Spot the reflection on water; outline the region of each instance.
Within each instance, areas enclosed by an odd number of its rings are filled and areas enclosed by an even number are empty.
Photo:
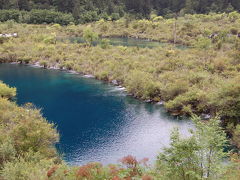
[[[130,154],[135,156],[139,159],[147,157],[154,161],[157,154],[163,147],[168,145],[170,133],[174,126],[178,126],[183,136],[188,136],[188,128],[193,126],[189,120],[180,120],[173,118],[167,114],[161,106],[144,103],[126,95],[125,93],[117,88],[93,79],[84,78],[79,75],[75,75],[52,70],[39,69],[25,66],[0,64],[0,79],[10,85],[18,88],[17,102],[20,104],[31,102],[42,108],[43,115],[50,121],[55,123],[61,135],[61,139],[57,147],[64,155],[65,160],[71,164],[83,164],[92,161],[99,161],[105,164],[111,163],[115,163],[122,157]]]

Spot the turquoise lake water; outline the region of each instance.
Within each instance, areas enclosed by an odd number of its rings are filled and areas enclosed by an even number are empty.
[[[49,70],[20,65],[0,64],[0,80],[8,84],[17,88],[17,104],[23,104],[29,102],[34,103],[37,107],[42,109],[43,116],[51,122],[55,123],[60,135],[61,140],[57,146],[59,152],[63,153],[65,159],[69,164],[76,165],[99,161],[104,164],[115,163],[124,156],[129,155],[135,156],[139,159],[147,157],[152,161],[156,158],[157,153],[161,151],[161,149],[169,144],[169,138],[172,128],[178,126],[183,136],[188,135],[188,130],[193,124],[188,120],[179,120],[168,115],[162,106],[145,103],[128,96],[121,89],[97,80],[82,77],[82,76],[54,70]]]
[[[173,45],[169,43],[165,43],[156,41],[151,41],[146,39],[128,38],[122,37],[116,38],[118,37],[113,38],[113,37],[111,38],[102,38],[108,40],[109,40],[109,44],[113,46],[121,46],[132,47],[147,48],[151,48],[162,47],[170,45]],[[78,37],[60,38],[60,37],[57,39],[62,40],[68,40],[72,43],[83,43],[85,42],[83,38],[82,37]],[[176,45],[176,48],[181,49],[183,50],[188,48],[187,46],[181,45]],[[100,44],[100,41],[97,41],[93,42],[93,45],[97,45]]]

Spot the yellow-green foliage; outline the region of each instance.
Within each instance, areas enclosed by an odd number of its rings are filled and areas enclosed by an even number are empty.
[[[5,84],[0,81],[0,97],[9,98],[7,99],[15,97],[16,95],[16,88],[12,88]]]
[[[231,34],[231,29],[240,29],[240,23],[239,18],[240,14],[236,12],[233,12],[229,14],[215,14],[213,13],[208,15],[198,14],[190,15],[186,15],[183,17],[179,17],[177,20],[173,19],[165,19],[160,16],[155,17],[150,20],[134,20],[130,21],[123,18],[119,20],[113,22],[109,21],[100,21],[86,25],[80,25],[76,26],[66,27],[66,30],[69,35],[80,35],[81,37],[83,31],[86,27],[90,27],[97,33],[101,36],[110,37],[116,36],[121,38],[122,36],[144,38],[165,42],[173,42],[174,34],[173,36],[175,21],[176,23],[177,44],[178,43],[194,46],[198,46],[197,45],[199,41],[205,47],[208,43],[208,39],[204,39],[215,33],[218,34],[226,33],[224,35]]]
[[[3,43],[1,47],[0,61],[5,62],[34,63],[38,62],[45,67],[55,66],[63,69],[74,70],[81,73],[94,75],[99,79],[107,81],[111,81],[115,79],[125,86],[130,93],[141,99],[158,101],[162,100],[166,102],[165,106],[167,110],[176,114],[207,113],[213,113],[220,112],[223,116],[227,116],[231,118],[238,118],[238,106],[237,95],[240,90],[237,86],[234,90],[231,84],[237,83],[240,69],[240,58],[237,43],[239,41],[237,37],[232,35],[228,36],[224,35],[228,27],[239,27],[238,21],[226,23],[230,15],[224,14],[220,15],[187,15],[179,19],[178,25],[181,26],[179,33],[184,33],[183,39],[188,41],[194,47],[185,49],[177,49],[172,45],[168,45],[151,49],[146,48],[105,46],[87,47],[83,44],[71,43],[67,41],[62,42],[58,40],[55,44],[56,37],[67,36],[69,33],[68,28],[72,29],[71,34],[76,34],[81,31],[80,35],[82,35],[95,34],[93,31],[98,31],[98,27],[103,24],[124,29],[120,24],[124,24],[123,19],[115,22],[100,21],[88,26],[83,25],[79,26],[71,25],[68,27],[62,27],[39,25],[26,25],[14,24],[14,28],[9,28],[8,31],[12,32],[16,30],[19,32],[19,38],[15,38]],[[164,23],[158,28],[167,28],[163,38],[172,36],[169,25],[174,23],[174,19],[161,19],[156,23]],[[131,22],[136,29],[143,28],[149,28],[152,22],[147,20],[142,20]],[[211,40],[208,36],[214,32],[219,33],[216,42],[221,41],[220,45],[215,43],[215,39]],[[0,29],[7,30],[6,24],[1,24]],[[152,31],[146,31],[144,36],[150,36]],[[223,23],[221,29],[215,25],[219,23]],[[230,102],[230,95],[237,100]],[[211,23],[212,18],[216,20],[215,24]],[[208,31],[202,28],[202,26],[207,27]],[[107,36],[107,30],[102,35]],[[201,28],[199,25],[200,21],[202,24]],[[92,42],[92,38],[88,41]]]
[[[5,163],[1,173],[0,178],[1,176],[6,180],[35,180],[33,179],[42,180],[46,180],[47,178],[47,172],[50,168],[54,166],[55,164],[53,160],[45,157],[39,153],[27,152],[24,157],[16,158],[11,161]]]
[[[0,24],[0,32],[7,32],[9,33],[18,32],[19,38],[13,38],[3,42],[0,47],[0,62],[16,62],[33,64],[37,62],[44,67],[58,67],[62,69],[74,70],[80,73],[88,74],[92,74],[99,79],[107,81],[117,80],[122,85],[127,88],[127,91],[136,97],[144,100],[165,101],[164,105],[169,112],[176,115],[198,113],[196,114],[207,113],[213,115],[219,114],[224,122],[224,124],[233,124],[230,133],[234,136],[233,140],[236,145],[239,140],[239,135],[238,128],[235,127],[240,117],[240,103],[239,99],[240,89],[239,83],[240,71],[240,38],[236,37],[240,26],[239,13],[230,14],[186,15],[177,19],[177,43],[188,45],[190,47],[184,49],[180,49],[171,44],[150,49],[148,48],[128,47],[103,45],[90,47],[83,44],[71,43],[68,41],[57,41],[57,37],[80,36],[84,36],[91,43],[97,35],[102,36],[124,36],[146,38],[167,42],[173,42],[173,28],[176,20],[159,18],[155,17],[151,20],[139,20],[129,21],[126,19],[122,19],[112,22],[102,20],[88,25],[71,25],[64,27],[55,26],[18,24],[12,23],[11,27],[6,23]]]
[[[1,93],[0,102],[0,179],[9,180],[14,180],[18,179],[27,180],[27,179],[31,180],[36,178],[39,179],[46,179],[46,173],[48,169],[54,165],[54,161],[58,160],[56,150],[54,146],[58,139],[58,135],[53,125],[46,121],[41,115],[40,111],[34,108],[32,104],[27,104],[22,107],[17,106],[14,102],[10,102],[7,98],[13,98],[16,94],[16,88],[11,88],[1,82],[0,85],[0,95]]]
[[[56,154],[55,150],[54,145],[58,140],[58,135],[55,129],[53,124],[48,123],[41,115],[40,111],[34,108],[29,104],[19,108],[16,104],[5,99],[0,98],[0,150],[1,148],[0,155],[0,165],[2,166],[4,162],[12,158],[20,156],[24,156],[24,153],[29,151],[38,152],[42,154],[47,157],[54,157]]]

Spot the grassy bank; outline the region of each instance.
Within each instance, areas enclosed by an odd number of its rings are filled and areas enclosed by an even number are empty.
[[[199,43],[203,43],[203,41],[207,41],[208,37],[214,34],[218,34],[218,37],[215,37],[215,41],[224,41],[226,36],[236,35],[240,28],[240,14],[236,12],[233,12],[229,14],[215,14],[205,15],[201,14],[189,15],[175,19],[165,19],[160,16],[154,17],[149,20],[144,19],[142,20],[121,19],[116,21],[112,21],[100,20],[94,23],[74,26],[74,25],[64,28],[66,33],[69,35],[82,36],[83,30],[87,27],[91,28],[97,33],[101,36],[106,37],[128,37],[141,38],[159,41],[164,42],[174,42],[174,37],[176,34],[175,43],[182,44],[195,47],[199,47]]]

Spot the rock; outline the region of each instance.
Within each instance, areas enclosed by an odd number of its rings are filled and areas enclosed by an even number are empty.
[[[121,86],[118,86],[119,90],[124,91],[126,92],[126,88]]]
[[[207,120],[211,118],[211,115],[209,114],[202,114],[201,117],[202,119]]]
[[[117,80],[112,80],[112,82],[111,80],[112,84],[118,86],[119,84]]]
[[[89,78],[94,78],[94,76],[90,74],[89,75],[85,75],[82,77]]]
[[[43,68],[45,66],[41,66],[39,62],[34,63],[36,64],[31,65],[32,67]]]
[[[153,101],[149,99],[144,101],[147,103],[151,103]]]
[[[214,33],[210,35],[209,38],[212,39],[217,37],[219,35],[216,33]]]
[[[73,74],[79,74],[77,72],[73,70],[69,70],[68,73]]]
[[[155,104],[159,105],[163,105],[165,103],[162,101],[158,102]]]
[[[10,33],[8,34],[0,34],[0,37],[7,37],[5,38],[13,37],[17,37],[19,35],[16,33],[11,33],[13,34]]]

